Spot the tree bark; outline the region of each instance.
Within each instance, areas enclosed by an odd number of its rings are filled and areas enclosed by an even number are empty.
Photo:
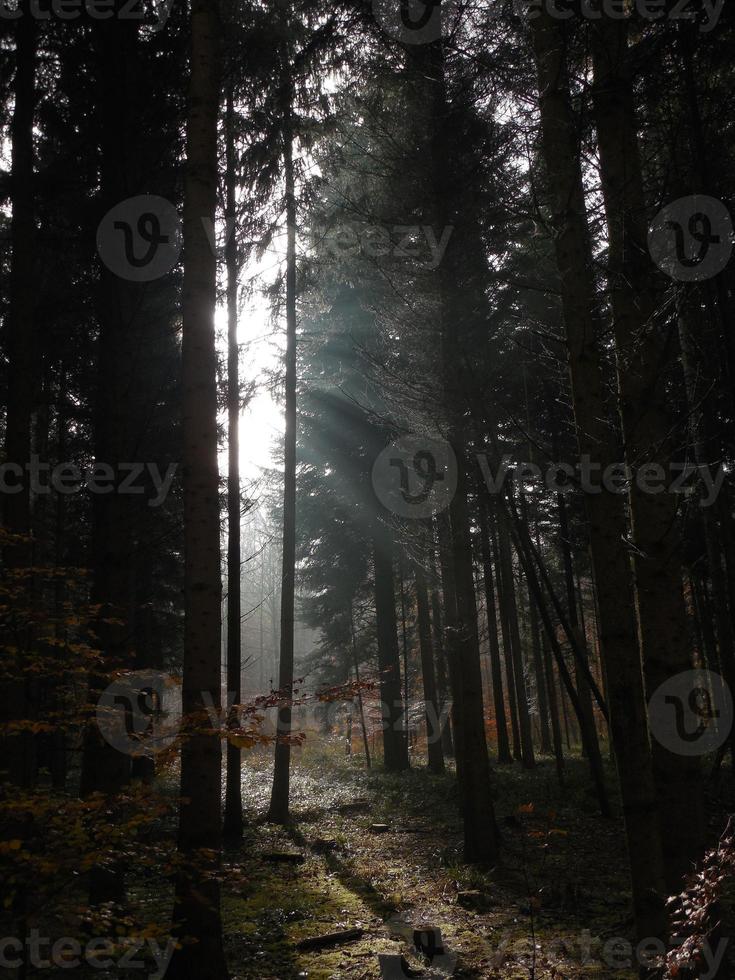
[[[408,757],[406,733],[402,723],[401,671],[397,629],[394,578],[393,546],[390,529],[378,518],[373,530],[375,606],[377,625],[378,659],[380,674],[380,690],[382,706],[384,762],[386,770],[396,772],[408,769]]]
[[[545,633],[541,637],[542,653],[549,704],[553,747],[556,769],[560,785],[564,787],[564,773],[565,769],[556,686],[552,659]]]
[[[356,636],[354,622],[354,616],[352,604],[350,606],[350,632],[356,683],[357,685],[357,696],[361,729],[366,760],[366,768],[371,769],[371,760],[367,730],[364,711],[364,705],[360,683],[360,675]]]
[[[219,12],[217,0],[193,0],[191,15],[192,50],[187,131],[184,219],[184,279],[182,349],[185,579],[185,618],[182,702],[185,732],[181,753],[181,798],[178,843],[182,866],[177,875],[173,918],[176,937],[196,940],[182,945],[173,955],[170,971],[177,980],[195,976],[201,980],[224,980],[228,976],[223,951],[219,884],[216,877],[221,849],[221,803],[222,757],[220,731],[213,731],[206,711],[207,703],[218,710],[221,699],[221,602],[219,480],[217,453],[217,363],[215,349],[216,261],[202,219],[215,220],[217,196],[217,120],[219,105]]]
[[[461,727],[455,726],[455,751],[458,762],[464,827],[464,857],[469,862],[493,863],[498,857],[498,839],[495,824],[485,726],[468,498],[469,459],[466,433],[465,404],[461,379],[470,322],[462,314],[462,299],[457,288],[457,272],[465,258],[453,237],[437,272],[438,324],[441,354],[439,364],[448,441],[456,458],[458,481],[449,509],[449,530],[456,619],[456,627],[450,651],[450,661],[454,661],[453,673],[454,719],[461,717]],[[451,107],[447,95],[443,41],[439,40],[405,51],[412,61],[416,79],[425,98],[426,137],[425,142],[431,189],[430,209],[432,220],[441,228],[455,225],[455,201],[458,181],[449,149]]]
[[[479,507],[479,518],[483,567],[483,579],[485,596],[493,696],[498,740],[498,764],[508,764],[512,763],[506,718],[498,633],[498,628],[493,577],[487,509],[484,501],[480,498]]]
[[[529,612],[534,671],[536,679],[537,698],[540,728],[540,750],[542,754],[551,754],[552,748],[551,733],[549,723],[549,710],[546,683],[539,630],[538,611],[533,597],[529,592]]]
[[[640,938],[665,935],[662,849],[647,727],[646,706],[636,628],[629,559],[624,545],[626,524],[622,499],[612,494],[586,495],[585,499],[600,621],[600,637],[610,703],[611,728],[618,767],[630,862],[637,933]],[[531,25],[539,83],[542,144],[552,202],[556,261],[559,274],[579,453],[604,466],[615,460],[614,444],[605,423],[606,411],[598,341],[600,336],[598,306],[582,176],[578,127],[570,102],[565,27],[544,11]]]
[[[228,92],[225,121],[226,165],[225,185],[226,203],[226,228],[229,235],[226,246],[228,341],[228,474],[227,493],[228,515],[227,590],[227,692],[228,706],[232,698],[232,724],[237,725],[238,706],[242,703],[241,602],[241,551],[239,447],[239,428],[240,404],[238,326],[238,261],[236,228],[236,163],[234,133],[234,110],[232,94]],[[223,834],[226,839],[241,839],[243,832],[241,773],[241,749],[228,740],[226,752],[226,784]]]
[[[283,824],[287,822],[289,814],[291,738],[294,653],[296,531],[296,428],[297,424],[296,385],[297,354],[296,345],[296,208],[292,121],[292,87],[287,86],[283,110],[283,154],[286,200],[287,248],[286,267],[286,350],[283,521],[279,669],[279,689],[284,702],[278,712],[278,731],[275,752],[273,782],[268,817],[270,821]]]
[[[405,581],[403,562],[403,555],[401,554],[398,561],[399,573],[399,584],[401,615],[401,647],[403,670],[403,725],[406,735],[408,755],[410,766],[411,738],[409,711],[409,678],[408,645]]]
[[[458,691],[457,657],[455,647],[457,635],[456,588],[453,565],[451,557],[451,544],[449,520],[447,513],[442,511],[436,518],[439,560],[443,599],[444,624],[443,643],[447,661],[452,702],[451,715],[453,740],[457,778],[460,788],[462,783],[464,762],[462,728],[463,719],[460,707],[462,695]]]
[[[93,632],[104,662],[89,675],[88,700],[95,704],[117,671],[132,667],[134,630],[134,508],[132,498],[119,493],[116,487],[113,493],[95,495],[92,504],[92,557],[93,579],[89,598],[98,611]],[[96,462],[112,466],[117,483],[122,479],[118,466],[121,462],[134,458],[131,419],[134,409],[135,348],[144,326],[139,312],[144,288],[102,267],[98,297],[97,387],[94,414],[94,453]],[[127,196],[130,181],[129,160],[136,147],[129,107],[134,86],[137,33],[135,24],[115,19],[96,26],[95,49],[102,94],[100,153],[100,217]],[[80,792],[83,797],[95,792],[113,795],[120,792],[131,776],[131,757],[106,741],[93,715],[84,730]],[[123,902],[124,880],[122,865],[111,868],[93,868],[90,875],[90,903]]]
[[[498,539],[500,563],[500,573],[502,577],[511,661],[515,687],[520,737],[521,759],[524,768],[534,768],[535,762],[522,652],[509,536],[504,517],[498,514]]]
[[[446,664],[441,606],[438,589],[432,587],[431,594],[431,617],[433,641],[436,657],[437,692],[441,710],[441,717],[444,717],[445,707],[449,700],[449,695],[446,672]],[[454,758],[454,747],[452,733],[451,712],[449,712],[442,727],[442,747],[444,758]]]
[[[444,761],[441,740],[435,727],[440,718],[435,676],[432,639],[427,586],[425,572],[418,561],[414,568],[417,608],[418,628],[424,695],[427,737],[428,764],[430,771],[438,774],[444,772]]]
[[[514,674],[509,620],[505,592],[505,587],[501,571],[500,552],[497,531],[493,524],[490,529],[497,576],[497,587],[501,632],[503,643],[503,656],[508,694],[508,702],[512,742],[513,759],[520,761],[521,757],[521,745]]]
[[[5,434],[5,461],[16,468],[16,491],[2,495],[2,518],[7,532],[20,538],[3,541],[3,564],[6,571],[27,568],[33,564],[33,550],[30,538],[31,528],[29,475],[26,468],[31,456],[31,422],[36,389],[35,260],[34,154],[33,139],[36,97],[35,84],[37,48],[37,27],[28,0],[23,0],[16,26],[14,105],[11,126],[12,166],[10,180],[12,211],[10,226],[11,249],[7,322],[8,389]],[[30,718],[33,710],[31,684],[26,674],[25,658],[31,643],[30,625],[11,641],[18,651],[16,663],[7,667],[13,679],[4,680],[0,686],[3,720],[19,722]],[[35,781],[35,740],[28,732],[2,737],[2,767],[13,784],[28,787]],[[31,603],[31,578],[22,578],[24,602]]]
[[[645,464],[658,463],[668,476],[674,448],[666,373],[669,346],[668,326],[656,322],[658,300],[655,269],[647,249],[647,221],[628,45],[627,22],[613,20],[606,13],[591,27],[594,75],[593,102],[609,240],[609,282],[618,368],[619,403],[627,463],[632,475],[629,497],[634,551],[636,605],[647,691],[650,697],[667,680],[692,667],[682,586],[681,543],[677,496],[667,491],[656,495],[640,490],[635,474]],[[654,738],[653,763],[659,797],[665,874],[670,893],[680,890],[682,877],[700,856],[703,844],[703,796],[699,759],[680,756]]]
[[[557,508],[559,523],[559,543],[562,556],[566,594],[567,614],[570,627],[576,639],[580,654],[584,659],[583,663],[575,660],[575,672],[577,688],[586,724],[590,727],[593,740],[599,745],[592,701],[592,692],[585,668],[590,669],[585,635],[581,627],[578,614],[575,590],[574,568],[569,537],[569,528],[566,505],[563,493],[558,493],[557,498]]]

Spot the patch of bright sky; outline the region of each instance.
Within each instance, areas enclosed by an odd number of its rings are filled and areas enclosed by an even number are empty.
[[[240,381],[242,390],[255,382],[255,394],[244,409],[240,419],[240,468],[243,485],[257,481],[263,469],[273,467],[282,443],[284,431],[283,409],[276,401],[269,385],[274,371],[278,370],[285,340],[285,321],[280,317],[274,321],[269,300],[262,293],[262,283],[271,282],[277,275],[281,257],[270,249],[261,262],[254,262],[242,271],[238,323],[238,342],[240,349]],[[222,358],[227,358],[227,311],[223,304],[216,309],[215,319],[218,349]],[[227,448],[226,443],[220,454],[220,469],[223,474],[227,472]],[[226,425],[226,418],[223,414],[221,422]]]
[[[280,467],[278,460],[282,450],[284,434],[284,406],[277,402],[272,389],[274,373],[279,371],[285,349],[285,314],[274,317],[269,299],[264,295],[264,290],[273,284],[282,273],[286,254],[285,230],[276,234],[260,260],[254,257],[241,272],[239,282],[238,342],[240,349],[240,383],[243,390],[254,382],[256,391],[240,416],[240,469],[242,486],[257,482],[264,468]],[[227,356],[227,309],[223,304],[218,306],[215,315],[217,348],[222,358]],[[304,170],[312,176],[319,173],[319,167],[309,156],[297,149],[297,156]],[[227,444],[220,451],[220,473],[227,474]],[[334,78],[329,76],[326,87],[333,91],[336,84]],[[297,254],[303,243],[297,240]],[[224,414],[220,421],[226,426],[226,418]]]

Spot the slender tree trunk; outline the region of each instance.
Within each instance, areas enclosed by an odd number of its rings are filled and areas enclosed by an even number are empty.
[[[265,556],[261,553],[260,574],[259,605],[259,694],[266,694],[265,685],[266,679],[264,653],[265,648],[264,643],[264,627],[265,583]]]
[[[733,445],[735,350],[731,328],[733,304],[725,273],[721,273],[713,280],[707,280],[689,295],[695,300],[702,295],[716,339],[714,343],[704,341],[705,354],[702,359],[715,377],[719,377],[722,399],[729,412],[729,423],[720,422],[726,434],[724,439],[716,436],[717,428],[713,417],[716,411],[712,397],[705,397],[698,426],[694,418],[694,445],[709,462],[719,461],[723,452],[722,443]],[[727,476],[714,508],[707,508],[703,516],[718,626],[718,636],[723,673],[731,690],[735,689],[735,544],[732,531],[732,496]],[[694,24],[682,22],[678,25],[678,47],[682,66],[683,88],[689,116],[688,127],[692,166],[691,188],[695,193],[719,196],[719,188],[713,179],[705,126],[699,103],[698,81],[695,61],[697,30]],[[694,312],[687,309],[686,296],[679,325],[685,380],[690,411],[694,411],[699,400],[697,387],[698,367],[693,340]],[[735,764],[735,729],[729,739],[732,757]],[[720,563],[720,549],[725,565],[724,575]],[[729,624],[723,620],[729,609]]]
[[[491,526],[493,553],[495,557],[495,566],[497,574],[497,586],[501,631],[503,643],[503,656],[508,694],[508,702],[511,726],[513,759],[521,761],[521,750],[520,729],[518,719],[517,703],[511,646],[510,623],[505,591],[505,585],[501,571],[500,550],[495,526]]]
[[[462,299],[457,288],[457,272],[465,258],[453,237],[436,275],[439,305],[438,316],[438,335],[441,347],[440,366],[442,401],[447,423],[447,436],[457,462],[457,486],[449,508],[449,529],[456,618],[456,628],[450,650],[453,672],[454,718],[461,717],[461,727],[454,730],[464,827],[464,857],[469,862],[492,863],[497,859],[499,842],[495,824],[485,726],[468,498],[469,455],[467,446],[464,391],[461,381],[470,324],[462,314]],[[430,205],[432,220],[441,228],[456,225],[455,207],[457,179],[448,145],[450,109],[446,85],[443,40],[439,40],[405,51],[413,62],[414,74],[425,101],[420,111],[425,112],[426,128],[425,149],[429,168],[432,193]]]
[[[16,28],[14,104],[11,125],[12,164],[10,185],[12,208],[10,227],[11,253],[7,322],[7,401],[4,454],[5,463],[15,467],[16,492],[2,495],[2,531],[19,537],[9,540],[2,534],[3,577],[19,573],[19,577],[4,582],[6,588],[19,588],[19,620],[27,619],[13,636],[9,631],[4,642],[18,651],[12,660],[4,648],[4,677],[0,684],[0,716],[3,725],[31,721],[35,710],[33,685],[26,661],[32,645],[33,576],[23,572],[34,564],[31,524],[29,477],[26,468],[32,451],[31,435],[36,376],[34,151],[35,83],[37,48],[37,28],[29,0],[21,0]],[[0,741],[0,783],[8,782],[28,789],[36,782],[36,738],[29,732],[4,733]],[[9,908],[13,932],[24,941],[28,930],[26,883],[19,881]],[[26,812],[14,817],[6,813],[0,825],[0,835],[4,841],[25,839],[32,828],[32,816]],[[24,945],[19,968],[11,973],[20,979],[27,975],[28,963]]]
[[[295,178],[294,173],[291,92],[289,87],[285,100],[283,115],[283,155],[286,197],[287,248],[286,269],[286,308],[287,330],[285,393],[284,478],[280,633],[279,689],[285,702],[278,711],[278,736],[276,744],[273,783],[268,817],[272,822],[285,823],[289,817],[290,772],[294,654],[296,532],[296,377],[297,361],[296,338],[296,217]]]
[[[228,475],[227,492],[228,514],[227,592],[227,688],[228,708],[232,699],[232,723],[237,726],[239,707],[242,701],[241,602],[241,552],[239,446],[240,393],[239,376],[238,315],[238,272],[237,237],[235,228],[236,214],[236,162],[234,136],[234,111],[232,95],[228,92],[225,118],[226,172],[225,178],[227,242],[226,249],[228,339]],[[241,748],[228,740],[226,754],[226,785],[223,835],[228,839],[241,839],[243,832],[241,773]]]
[[[409,722],[409,680],[408,647],[405,584],[403,562],[402,555],[399,559],[399,579],[401,614],[401,643],[403,667],[403,723],[405,730],[410,763],[411,740]]]
[[[217,454],[217,363],[215,349],[216,261],[202,218],[215,222],[217,194],[217,120],[219,104],[219,13],[217,0],[193,0],[191,16],[192,47],[187,134],[184,221],[184,274],[182,364],[184,467],[185,618],[182,704],[186,730],[181,752],[181,798],[178,845],[182,866],[177,876],[173,917],[176,937],[195,941],[183,943],[171,959],[171,975],[178,980],[226,980],[227,972],[223,951],[219,884],[216,877],[221,849],[221,807],[222,751],[219,731],[212,731],[206,704],[219,708],[221,699],[221,599],[219,481]]]
[[[418,627],[424,696],[427,737],[428,764],[431,772],[438,773],[444,772],[444,761],[441,740],[435,726],[439,721],[439,702],[437,697],[428,595],[425,573],[418,561],[414,568],[416,592]]]
[[[60,727],[51,735],[51,775],[53,788],[62,790],[66,788],[68,770],[67,737],[64,729]],[[67,373],[65,364],[62,360],[59,371],[60,375],[58,397],[56,458],[60,461],[66,459],[67,411]],[[57,571],[65,566],[66,522],[65,496],[57,493],[54,508],[54,564]],[[54,637],[57,642],[57,648],[63,648],[66,638],[66,628],[63,615],[65,594],[67,585],[63,576],[57,573],[54,583]],[[63,710],[64,697],[67,690],[67,678],[62,676],[54,695],[55,710]]]
[[[446,666],[441,608],[438,590],[434,587],[431,592],[431,612],[433,643],[436,654],[436,668],[437,690],[440,707],[440,717],[444,719],[446,705],[450,700],[446,672]],[[454,747],[452,733],[451,712],[448,712],[442,727],[442,747],[444,758],[454,758]]]
[[[702,572],[695,576],[693,583],[698,617],[702,632],[704,661],[710,669],[716,666],[718,662],[716,637],[713,625],[714,616],[711,607],[706,580]]]
[[[459,438],[456,434],[452,445],[457,456],[459,477],[458,487],[451,505],[450,512],[457,609],[457,628],[455,652],[458,681],[459,709],[462,719],[459,737],[462,741],[462,779],[460,787],[463,799],[464,855],[466,861],[476,863],[493,863],[498,857],[498,844],[491,790],[490,772],[485,729],[474,582],[466,484],[467,461]]]
[[[33,138],[36,96],[35,85],[37,46],[37,26],[27,0],[22,1],[16,23],[16,41],[14,103],[11,125],[12,167],[10,185],[12,205],[10,228],[11,249],[7,327],[8,385],[5,436],[5,461],[15,468],[14,479],[17,491],[2,495],[2,518],[6,531],[21,538],[14,541],[3,540],[3,564],[6,570],[26,568],[33,564],[33,551],[30,539],[31,525],[29,476],[26,469],[31,453],[31,424],[35,393],[36,371],[34,165]],[[16,663],[5,668],[11,677],[0,685],[3,722],[29,720],[33,712],[31,683],[26,674],[25,658],[32,641],[29,625],[10,641],[18,651]],[[14,784],[28,787],[35,781],[35,739],[27,732],[2,738],[2,769]],[[31,603],[31,579],[25,581],[23,602]]]
[[[735,645],[732,614],[729,603],[726,563],[723,569],[723,552],[727,550],[728,534],[727,527],[731,520],[729,512],[722,513],[722,519],[718,522],[718,507],[711,506],[702,508],[701,517],[710,580],[719,665],[725,680],[731,691],[735,689]],[[710,433],[714,427],[706,397],[699,389],[698,381],[702,365],[698,364],[694,339],[696,309],[690,298],[683,297],[678,319],[679,340],[694,458],[698,467],[718,464],[719,448]],[[735,732],[731,732],[729,742],[735,747]],[[706,628],[711,631],[710,622]]]
[[[611,728],[619,773],[632,880],[637,933],[640,938],[665,935],[662,850],[648,736],[645,699],[635,620],[629,559],[623,544],[626,530],[623,502],[615,494],[586,495],[585,499],[600,621],[600,638],[610,702]],[[584,196],[577,121],[572,110],[566,59],[566,28],[545,11],[531,23],[539,84],[543,151],[552,198],[556,259],[560,280],[573,403],[580,454],[604,466],[615,461],[615,450],[607,427],[598,341],[600,337],[598,303]]]
[[[530,625],[534,670],[536,681],[538,707],[540,726],[540,750],[542,754],[551,754],[552,750],[551,732],[549,725],[549,709],[539,629],[538,614],[533,596],[529,592],[529,603]]]
[[[562,712],[562,716],[564,724],[564,731],[567,750],[571,752],[572,748],[572,743],[570,733],[569,716],[567,705],[567,700],[563,684],[560,677],[558,677],[558,683],[559,699],[561,703]]]
[[[380,674],[380,691],[382,704],[384,765],[388,771],[398,772],[408,768],[408,755],[405,729],[402,722],[401,672],[396,613],[392,532],[379,518],[373,529],[375,606],[377,625],[378,659]]]
[[[585,637],[579,621],[575,591],[574,568],[569,537],[569,528],[566,505],[563,493],[558,493],[557,498],[557,510],[559,522],[559,542],[562,555],[566,593],[567,613],[570,627],[576,638],[581,656],[585,659],[583,664],[575,661],[575,671],[576,683],[585,722],[589,726],[593,740],[598,743],[592,700],[592,692],[584,667],[590,670]]]
[[[144,287],[102,268],[98,304],[97,387],[94,420],[94,449],[96,462],[112,466],[117,483],[122,479],[119,463],[133,458],[133,436],[135,351],[145,326],[140,311]],[[94,630],[104,663],[90,673],[88,699],[95,704],[115,673],[133,664],[134,621],[135,514],[133,499],[116,490],[110,494],[95,494],[92,507],[92,603],[98,610]],[[95,48],[102,92],[100,181],[101,187],[100,216],[127,197],[131,177],[127,163],[136,146],[129,106],[135,87],[137,27],[132,23],[116,19],[96,25]],[[107,742],[94,715],[85,726],[80,787],[82,797],[97,792],[113,795],[120,792],[131,777],[131,758],[125,751]],[[122,864],[109,868],[93,867],[90,877],[90,903],[123,902],[124,877]]]
[[[666,384],[667,327],[656,322],[658,301],[655,270],[647,248],[647,222],[628,47],[627,22],[612,20],[606,12],[591,28],[594,72],[593,100],[609,239],[609,278],[618,368],[619,403],[627,460],[632,476],[629,496],[635,554],[636,603],[646,684],[649,697],[667,680],[692,667],[682,585],[681,544],[677,496],[667,491],[656,495],[641,491],[635,476],[640,467],[656,462],[669,475],[674,436],[669,411],[669,390]],[[653,763],[659,798],[666,881],[671,892],[680,890],[682,877],[700,856],[703,843],[703,797],[699,759],[681,756],[654,738]]]
[[[503,765],[512,763],[506,719],[498,634],[498,628],[493,579],[487,509],[481,497],[479,505],[479,515],[483,571],[483,579],[485,595],[493,695],[498,739],[498,762]]]
[[[561,786],[564,786],[564,775],[565,767],[561,734],[557,694],[552,658],[548,645],[548,641],[545,634],[541,635],[542,654],[549,705],[553,746],[557,775]]]
[[[521,760],[524,768],[533,768],[535,763],[522,653],[510,544],[508,533],[503,516],[498,515],[498,538],[500,562],[500,572],[503,584],[503,594],[505,599],[511,660],[513,669],[520,732]]]
[[[442,511],[436,518],[439,562],[441,574],[442,591],[444,603],[444,626],[443,643],[447,658],[452,704],[451,712],[453,741],[458,785],[462,786],[464,760],[462,728],[463,720],[461,709],[461,694],[458,690],[459,680],[457,670],[456,642],[457,637],[456,585],[451,557],[451,542],[449,520],[447,513]]]
[[[352,604],[350,604],[350,629],[354,668],[357,687],[357,696],[362,736],[366,759],[366,768],[371,769],[371,760],[367,730],[364,711],[364,705],[360,683],[359,662]]]
[[[579,723],[583,748],[587,753],[591,776],[598,800],[602,817],[609,817],[611,813],[604,777],[602,761],[597,744],[593,737],[589,724],[584,718],[581,704],[557,637],[555,627],[546,605],[529,546],[530,539],[524,525],[520,529],[516,522],[515,544],[519,558],[524,570],[529,588],[535,601],[557,664],[558,671]]]

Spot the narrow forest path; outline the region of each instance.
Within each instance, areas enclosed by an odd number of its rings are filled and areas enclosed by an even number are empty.
[[[430,924],[440,928],[448,950],[459,956],[455,977],[539,980],[546,978],[633,978],[637,973],[625,966],[633,928],[628,905],[626,860],[620,819],[601,820],[589,791],[585,764],[570,760],[566,789],[560,792],[550,760],[529,774],[517,766],[495,770],[497,812],[504,843],[502,866],[483,873],[461,863],[461,838],[453,776],[431,777],[423,767],[398,777],[363,769],[361,758],[345,759],[335,747],[313,747],[297,754],[292,775],[292,825],[285,829],[263,823],[270,789],[271,762],[268,753],[246,755],[242,779],[248,815],[245,843],[237,858],[247,869],[248,882],[237,895],[228,894],[223,910],[232,980],[379,978],[378,952],[409,952],[400,928]],[[361,940],[319,951],[299,952],[298,941],[353,927],[365,930]],[[303,853],[303,864],[275,863],[263,856],[273,851]],[[390,825],[385,833],[370,832],[376,822]]]

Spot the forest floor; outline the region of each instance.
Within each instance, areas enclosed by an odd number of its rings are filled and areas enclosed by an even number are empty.
[[[245,866],[248,879],[238,895],[225,888],[224,926],[232,980],[342,980],[381,977],[377,953],[403,953],[412,967],[421,968],[403,935],[407,929],[429,925],[440,928],[447,952],[458,956],[454,977],[494,980],[549,980],[636,977],[628,889],[628,879],[621,819],[601,819],[590,791],[586,765],[582,760],[567,760],[566,786],[560,790],[552,760],[544,760],[530,773],[515,765],[494,770],[497,820],[502,836],[502,862],[485,872],[461,864],[461,826],[453,776],[434,777],[422,766],[398,776],[364,768],[364,758],[340,756],[336,745],[309,743],[295,754],[292,776],[292,824],[285,829],[265,823],[271,776],[270,752],[246,754],[243,769],[243,788],[247,815],[245,841],[227,858]],[[298,951],[298,941],[348,929],[363,929],[362,939],[319,951]],[[724,812],[735,809],[735,791],[729,774],[710,807],[713,842],[723,827]],[[273,863],[268,852],[296,852],[304,856],[302,864]],[[369,830],[373,823],[386,823],[390,829],[379,834]]]

